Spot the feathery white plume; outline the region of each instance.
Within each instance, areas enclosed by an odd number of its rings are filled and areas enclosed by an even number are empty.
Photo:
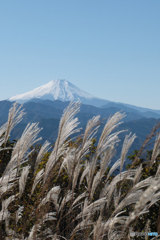
[[[6,211],[1,211],[0,214],[0,223],[2,221],[10,218],[10,214],[8,210],[4,210]]]
[[[157,169],[156,176],[157,178],[160,174],[160,164]]]
[[[44,198],[43,199],[39,205],[38,209],[40,206],[41,208],[41,206],[46,204],[47,202],[52,201],[54,204],[57,210],[59,206],[57,202],[59,194],[61,189],[60,190],[60,186],[56,186],[54,187],[48,192],[46,197]]]
[[[34,224],[31,230],[28,238],[26,239],[29,240],[35,240],[36,234],[36,232],[40,229],[40,225],[38,224],[35,225]]]
[[[120,114],[122,113],[118,112],[116,113],[110,118],[108,120],[105,125],[99,140],[96,153],[97,157],[105,150],[108,145],[113,139],[109,139],[111,140],[109,141],[108,137],[112,131],[122,123],[123,122],[119,122],[125,117],[125,114]],[[120,131],[112,135],[114,137],[118,136],[119,132],[120,133],[124,131]]]
[[[86,191],[84,192],[77,197],[74,201],[72,205],[73,206],[79,201],[83,198],[88,196],[88,193]]]
[[[107,181],[105,185],[100,194],[100,197],[103,197],[107,195],[112,195],[112,193],[113,193],[117,183],[121,181],[126,178],[127,179],[132,181],[135,179],[131,176],[134,176],[136,172],[136,170],[132,169],[134,170],[130,170],[130,172],[126,171],[123,172],[118,174],[118,175],[115,176],[111,182]],[[107,201],[107,205],[109,203],[108,199]]]
[[[141,177],[142,168],[142,164],[141,163],[139,168],[138,168],[134,178],[134,184],[133,182],[134,185],[138,183]]]
[[[37,185],[41,180],[43,177],[44,173],[44,169],[41,169],[37,174],[34,180],[31,192],[31,196],[32,195]]]
[[[81,184],[84,178],[84,176],[85,178],[87,174],[88,175],[90,167],[90,163],[86,161],[85,165],[84,166],[84,170],[81,176],[79,186]]]
[[[5,135],[4,134],[6,130],[7,123],[6,123],[0,127],[0,146],[4,143],[5,139]]]
[[[131,137],[131,133],[128,135],[126,135],[123,143],[121,154],[121,158],[120,171],[121,173],[123,166],[123,164],[125,160],[127,153],[129,149],[136,137],[136,136],[134,133]]]
[[[118,122],[126,115],[119,113],[121,112],[116,112],[112,117],[108,119],[107,123],[105,125],[100,138],[98,144],[95,155],[96,156],[92,158],[92,163],[91,161],[90,166],[88,174],[88,187],[89,191],[90,191],[93,180],[93,176],[95,171],[96,166],[98,157],[108,148],[112,146],[114,144],[118,142],[119,142],[118,136],[122,131],[117,132],[110,134],[121,122]],[[93,195],[93,190],[92,193]],[[95,187],[94,188],[95,190]]]
[[[0,179],[0,196],[4,193],[10,190],[15,184],[18,178],[17,179],[16,173],[17,175],[17,170],[15,169],[8,174],[3,174],[3,175]]]
[[[159,180],[154,180],[150,186],[143,192],[138,202],[136,203],[134,211],[131,213],[127,221],[126,220],[125,229],[128,225],[129,226],[130,223],[136,219],[136,217],[143,213],[144,213],[145,209],[146,211],[146,206],[147,202],[151,201],[153,198],[156,192],[156,191],[160,189],[160,185]]]
[[[47,221],[51,221],[52,220],[53,221],[54,219],[54,221],[58,219],[56,218],[55,217],[57,213],[55,212],[50,212],[46,214],[45,214],[42,219],[43,221],[43,223]]]
[[[29,165],[25,167],[24,166],[21,174],[21,175],[19,179],[19,198],[20,198],[24,191],[27,179],[29,172],[30,166]]]
[[[134,193],[132,193],[128,195],[119,203],[117,207],[113,213],[113,215],[117,214],[119,212],[124,208],[131,204],[136,203],[138,201],[139,201],[140,198],[142,194],[142,190],[139,190]]]
[[[59,212],[62,211],[63,208],[65,204],[69,201],[74,197],[74,193],[71,192],[73,191],[68,190],[68,191],[66,195],[66,197],[65,195],[61,202],[59,209]]]
[[[82,230],[90,228],[93,224],[93,221],[91,220],[86,219],[84,220],[78,224],[77,225],[74,229],[71,234],[71,236],[77,232],[79,231],[83,231]]]
[[[16,224],[17,224],[19,220],[22,216],[22,211],[23,213],[24,206],[20,206],[16,212]]]
[[[15,102],[11,108],[10,108],[8,116],[8,120],[6,124],[6,127],[4,140],[4,144],[6,144],[7,141],[10,134],[10,133],[15,126],[21,121],[23,116],[25,113],[24,114],[24,109],[21,110],[22,106],[21,104],[18,108],[19,103],[18,105],[18,102]]]
[[[77,118],[74,118],[75,115],[79,112],[80,104],[81,103],[77,103],[71,102],[68,107],[64,110],[62,117],[59,124],[58,136],[53,150],[47,162],[44,177],[44,184],[46,180],[49,173],[61,155],[63,154],[67,144],[69,143],[67,141],[65,145],[64,143],[70,135],[76,133],[77,131],[78,133],[80,129],[77,129],[77,127],[79,123]]]
[[[101,210],[102,205],[107,202],[105,201],[107,200],[105,196],[104,198],[101,198],[95,201],[89,205],[85,207],[84,205],[83,211],[75,218],[77,219],[81,218],[83,215],[83,217],[88,215],[89,214],[93,215],[95,212]]]
[[[15,195],[13,195],[8,198],[2,201],[2,211],[6,211],[10,203],[15,200]]]
[[[150,164],[152,167],[152,165],[157,157],[160,153],[160,132],[156,139],[153,150]]]
[[[4,174],[11,172],[14,168],[18,168],[19,170],[20,165],[24,163],[25,162],[27,157],[31,152],[28,152],[28,151],[33,144],[42,139],[40,138],[37,139],[37,138],[38,133],[40,132],[42,128],[38,128],[38,123],[33,123],[27,125],[21,137],[17,142],[13,150],[12,154],[11,159],[8,164],[4,172]]]
[[[38,166],[40,162],[44,156],[46,152],[48,152],[51,147],[50,148],[50,143],[47,141],[45,141],[43,145],[42,145],[37,157],[36,160],[34,172],[34,174],[37,170]]]
[[[77,150],[76,161],[77,165],[76,166],[73,175],[74,173],[72,184],[72,190],[74,190],[75,186],[76,186],[78,177],[81,169],[82,165],[80,165],[80,160],[87,154],[92,143],[92,140],[94,136],[97,132],[99,127],[100,126],[99,121],[100,116],[95,116],[90,120],[88,121],[86,127],[85,132],[83,138],[82,145],[81,149],[79,149]]]

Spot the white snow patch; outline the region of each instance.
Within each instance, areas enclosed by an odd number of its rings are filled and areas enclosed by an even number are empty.
[[[95,98],[95,97],[84,91],[80,89],[68,81],[63,79],[56,79],[58,80],[53,80],[43,85],[28,92],[23,94],[19,94],[14,96],[9,99],[11,101],[28,101],[34,98],[46,99],[55,100],[67,101],[76,100],[81,100],[81,98],[83,98],[87,100],[91,100],[91,99]]]

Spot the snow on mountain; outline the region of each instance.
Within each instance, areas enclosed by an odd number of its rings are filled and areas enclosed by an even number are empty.
[[[94,98],[93,96],[81,90],[77,87],[69,82],[65,80],[63,80],[57,79],[59,80],[53,80],[39,87],[28,92],[23,94],[19,94],[14,96],[9,99],[11,101],[19,100],[20,101],[26,101],[30,100],[34,98],[46,99],[53,100],[57,100],[66,101],[77,100],[82,97],[83,98],[90,99]]]
[[[85,104],[89,104],[97,106],[100,106],[109,102],[106,100],[99,99],[88,93],[80,89],[68,81],[67,80],[57,79],[58,80],[53,80],[45,84],[26,93],[16,95],[10,98],[9,101],[19,101],[20,103],[24,102],[29,101],[36,98],[39,99],[46,100],[54,100],[69,101],[73,100],[76,101],[80,100],[81,102]]]
[[[73,84],[66,80],[62,79],[56,79],[58,80],[53,80],[41,86],[23,94],[19,94],[12,97],[7,100],[12,101],[17,101],[20,103],[31,101],[48,100],[59,100],[64,102],[67,101],[79,101],[84,104],[91,105],[98,107],[106,108],[111,107],[115,107],[123,109],[125,111],[129,111],[126,109],[130,108],[130,113],[134,110],[144,113],[147,112],[147,116],[145,117],[151,116],[155,118],[159,118],[160,110],[156,110],[138,107],[136,106],[123,103],[118,103],[98,98],[80,89]],[[153,116],[152,112],[153,113],[159,114]]]

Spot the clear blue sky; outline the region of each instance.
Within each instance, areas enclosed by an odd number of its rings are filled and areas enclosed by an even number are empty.
[[[16,94],[23,93],[33,89],[54,79],[65,79],[93,95],[105,99],[118,102],[122,102],[144,107],[156,109],[160,109],[160,0],[69,0],[29,0],[25,1],[19,0],[0,0],[0,100],[6,99]]]

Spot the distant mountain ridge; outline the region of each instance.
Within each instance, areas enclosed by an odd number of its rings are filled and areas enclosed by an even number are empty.
[[[100,108],[90,105],[81,104],[80,111],[77,115],[82,130],[80,134],[83,134],[88,120],[97,115],[101,116],[101,125],[96,137],[98,140],[104,126],[104,125],[108,118],[118,111],[122,111],[126,113],[126,117],[123,119],[123,123],[117,128],[120,130],[127,129],[133,133],[136,133],[137,137],[134,142],[128,154],[132,153],[132,151],[141,147],[146,137],[150,132],[157,120],[160,121],[160,117],[157,113],[156,118],[158,119],[149,117],[144,115],[147,113],[140,112],[137,110],[127,107],[122,104],[113,104],[109,103],[106,107]],[[23,103],[23,107],[26,113],[23,118],[22,122],[21,122],[15,127],[11,133],[11,140],[15,139],[19,139],[28,122],[39,122],[39,126],[43,128],[39,136],[42,136],[42,141],[39,143],[43,143],[46,139],[52,143],[55,141],[58,133],[58,129],[59,121],[63,113],[63,111],[68,105],[70,101],[64,102],[57,100],[53,101],[49,100],[37,99],[33,99],[30,101]],[[9,101],[5,100],[0,102],[0,126],[6,122],[8,116],[8,112],[13,103]],[[118,147],[116,156],[118,157],[120,153],[125,134],[121,134],[120,137],[121,141],[119,147]],[[154,146],[150,145],[151,149]]]
[[[42,100],[50,100],[52,101],[59,100],[63,102],[72,101],[79,101],[84,104],[89,105],[93,105],[91,106],[106,108],[111,107],[115,107],[123,109],[125,111],[140,113],[145,113],[141,115],[145,117],[150,117],[159,118],[160,116],[160,110],[157,110],[139,107],[132,105],[123,103],[113,102],[112,102],[108,100],[98,98],[80,89],[73,84],[68,81],[64,79],[57,79],[49,82],[48,83],[41,86],[23,94],[19,94],[12,97],[7,100],[12,101],[18,101],[21,103],[25,102],[30,101],[38,102]]]
[[[158,119],[160,122],[160,110],[156,110],[138,107],[132,105],[121,103],[112,102],[110,101],[97,98],[86,92],[81,90],[74,85],[69,82],[65,80],[53,80],[48,83],[41,86],[29,92],[22,94],[17,95],[9,99],[10,101],[5,100],[0,102],[0,126],[7,120],[8,112],[11,106],[13,101],[19,101],[20,105],[22,103],[26,113],[23,118],[22,122],[16,126],[11,135],[11,140],[18,139],[21,135],[25,127],[28,122],[39,122],[39,126],[44,128],[41,133],[42,139],[42,144],[46,139],[52,143],[56,140],[58,129],[59,121],[63,113],[63,111],[68,105],[70,101],[81,101],[81,106],[80,111],[77,115],[82,130],[81,134],[83,133],[88,120],[92,118],[93,116],[100,115],[102,123],[96,138],[98,139],[101,133],[105,123],[109,117],[119,111],[125,112],[126,116],[123,120],[123,124],[118,127],[120,130],[124,129],[136,133],[137,137],[134,142],[128,154],[132,153],[132,151],[141,147],[145,139],[146,135],[150,133],[150,131]],[[121,134],[120,138],[121,140],[120,144],[117,150],[117,157],[119,156],[125,134]],[[150,145],[151,149],[154,146]]]
[[[62,102],[69,101],[80,101],[85,104],[88,104],[97,106],[101,106],[109,102],[108,100],[105,100],[97,98],[90,94],[80,89],[73,84],[66,80],[62,79],[56,79],[58,80],[53,80],[43,85],[28,92],[23,94],[19,94],[9,98],[9,101],[19,101],[20,103],[28,101],[31,101],[32,99],[45,100],[53,100],[51,101],[57,100],[64,101]]]

